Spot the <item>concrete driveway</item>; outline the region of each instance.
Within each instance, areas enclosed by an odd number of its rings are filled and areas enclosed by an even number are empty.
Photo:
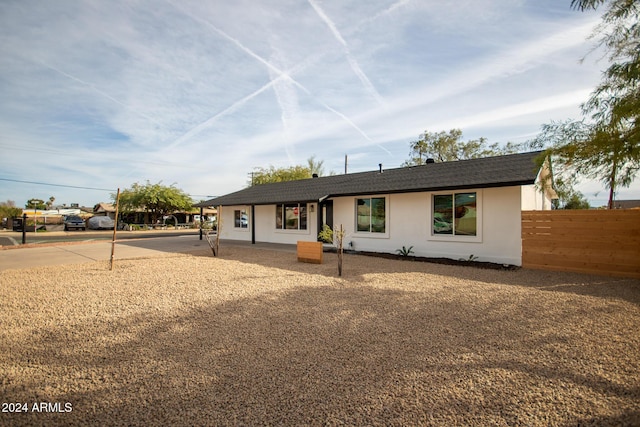
[[[26,247],[12,246],[7,249],[0,250],[0,271],[8,269],[21,269],[49,265],[75,264],[98,261],[109,261],[111,256],[111,242],[102,241],[88,242],[58,243],[37,245]],[[168,253],[187,253],[197,251],[212,252],[205,238],[200,241],[198,235],[174,236],[120,240],[116,242],[114,260],[158,256]],[[221,250],[224,250],[224,246],[249,246],[259,249],[265,249],[288,252],[296,252],[296,245],[261,243],[252,244],[246,241],[221,240]]]
[[[47,244],[42,246],[20,247],[12,247],[0,251],[0,270],[13,269],[21,269],[47,265],[75,264],[79,263],[110,260],[111,254],[111,242],[100,241],[96,242],[67,243]],[[201,250],[211,250],[206,240],[199,241],[198,236],[178,236],[124,240],[116,242],[114,255],[116,260],[121,259],[158,256],[167,253],[182,253]]]

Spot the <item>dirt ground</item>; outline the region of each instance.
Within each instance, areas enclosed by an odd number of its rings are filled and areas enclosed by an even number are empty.
[[[530,425],[640,425],[640,280],[523,270],[492,270],[349,255],[345,256],[343,277],[337,277],[336,254],[325,254],[324,265],[297,263],[294,253],[223,246],[217,259],[208,252],[119,261],[111,272],[105,262],[0,272],[0,425],[443,425]]]

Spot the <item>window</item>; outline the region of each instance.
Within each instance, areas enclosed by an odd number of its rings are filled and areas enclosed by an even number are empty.
[[[470,192],[468,193],[438,194],[433,196],[433,218],[432,235],[477,236],[477,192]]]
[[[245,209],[241,210],[234,210],[234,227],[237,228],[244,228],[244,229],[248,228],[248,216]]]
[[[297,230],[307,230],[307,208],[306,204],[280,204],[276,206],[276,229]]]
[[[386,200],[383,196],[379,198],[360,198],[356,199],[356,232],[385,233],[386,229]]]

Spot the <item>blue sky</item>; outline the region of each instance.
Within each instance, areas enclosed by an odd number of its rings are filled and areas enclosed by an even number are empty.
[[[302,165],[311,156],[324,161],[325,171],[344,172],[344,156],[349,155],[349,172],[397,167],[409,157],[409,143],[426,130],[436,132],[460,127],[465,139],[487,138],[490,143],[522,142],[534,137],[545,122],[580,117],[580,104],[586,100],[608,65],[599,53],[586,56],[595,43],[587,38],[599,22],[599,13],[570,10],[570,0],[266,0],[205,1],[178,0],[46,1],[6,0],[0,7],[0,178],[99,189],[91,190],[0,181],[0,201],[11,200],[22,206],[31,197],[46,199],[53,195],[58,203],[89,205],[110,200],[111,191],[147,181],[175,184],[198,200],[242,189],[254,167]],[[596,205],[606,204],[607,192],[600,183],[586,182],[578,188]],[[618,199],[640,199],[640,182],[618,192]]]

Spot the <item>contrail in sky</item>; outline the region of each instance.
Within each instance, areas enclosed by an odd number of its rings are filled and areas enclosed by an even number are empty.
[[[92,84],[76,77],[61,70],[45,62],[40,60],[39,63],[45,67],[50,69],[62,75],[83,85],[88,87],[97,93],[121,106],[125,107],[126,109],[134,111],[138,115],[162,127],[162,124],[153,118],[142,113],[138,111],[132,110],[131,107],[116,99],[104,92],[97,88]]]
[[[348,32],[352,33],[358,30],[362,27],[382,17],[391,13],[397,9],[411,2],[411,0],[399,0],[384,10],[379,12],[373,16],[367,18],[360,22]]]
[[[282,75],[271,81],[252,93],[237,101],[227,108],[198,125],[187,132],[168,146],[163,149],[168,150],[176,147],[209,126],[221,117],[234,111],[250,100],[271,87],[275,84],[277,80],[282,80],[286,76]]]
[[[318,15],[327,25],[336,39],[343,45],[347,59],[353,71],[360,80],[366,89],[376,100],[379,104],[383,104],[382,98],[350,52],[348,45],[333,22],[315,2],[314,0],[308,0],[309,3]]]
[[[261,57],[245,46],[238,40],[232,37],[209,22],[197,16],[195,16],[169,0],[169,3],[177,9],[194,20],[203,24],[211,29],[215,32],[235,45],[244,52],[261,63],[280,77],[288,80],[297,87],[321,105],[344,120],[368,140],[372,141],[370,137],[351,120],[345,115],[330,107],[312,94],[308,89],[291,77],[291,76]]]

